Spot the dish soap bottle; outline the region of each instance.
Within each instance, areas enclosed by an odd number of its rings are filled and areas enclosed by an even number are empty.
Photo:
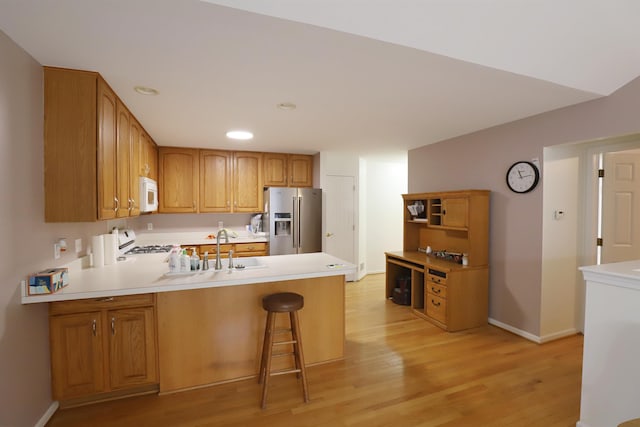
[[[180,256],[180,272],[186,272],[190,271],[190,259],[188,255],[187,254],[186,249],[182,249],[182,253]]]
[[[200,259],[198,255],[197,254],[196,247],[192,248],[192,254],[190,260],[190,265],[191,271],[194,271],[199,270],[200,266]]]
[[[179,247],[174,246],[171,251],[170,253],[168,262],[169,266],[169,272],[171,273],[175,273],[180,272],[180,258]]]

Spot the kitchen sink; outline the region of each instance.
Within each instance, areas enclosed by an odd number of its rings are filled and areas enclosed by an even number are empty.
[[[266,268],[266,264],[262,263],[258,258],[254,257],[239,257],[233,259],[234,269],[239,270],[247,269]],[[223,269],[228,269],[228,259],[221,259],[222,263]]]

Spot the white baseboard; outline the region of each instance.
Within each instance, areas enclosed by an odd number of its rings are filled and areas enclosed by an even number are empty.
[[[48,422],[57,410],[59,406],[59,402],[57,401],[53,401],[47,410],[34,426],[35,427],[45,427]]]
[[[577,334],[579,332],[574,328],[546,335],[541,337],[519,329],[507,324],[503,323],[489,317],[488,323],[501,328],[538,344],[541,344],[555,340],[569,336]]]
[[[488,323],[495,326],[499,327],[526,339],[539,344],[541,343],[541,338],[528,332],[524,331],[491,318],[489,318]]]
[[[578,334],[578,330],[574,328],[573,328],[557,332],[550,334],[545,335],[540,338],[542,343],[548,342],[563,338],[565,337],[574,335]]]

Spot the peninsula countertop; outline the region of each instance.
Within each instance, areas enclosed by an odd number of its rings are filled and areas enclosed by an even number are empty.
[[[127,260],[97,268],[69,268],[69,285],[53,294],[27,296],[24,288],[21,303],[25,304],[151,293],[176,291],[228,286],[233,286],[320,277],[343,275],[355,272],[355,265],[349,263],[325,253],[310,253],[308,254],[265,256],[253,258],[261,265],[241,270],[225,268],[217,272],[213,268],[214,260],[210,261],[210,270],[181,274],[168,274],[167,254],[149,254],[128,256]],[[235,258],[236,264],[242,264],[242,258]]]

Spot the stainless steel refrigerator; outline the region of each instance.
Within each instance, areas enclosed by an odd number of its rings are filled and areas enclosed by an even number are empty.
[[[275,255],[320,252],[322,248],[322,190],[313,188],[296,188],[272,187],[265,190],[264,195],[265,211],[263,215],[263,229],[269,237],[269,255]]]

